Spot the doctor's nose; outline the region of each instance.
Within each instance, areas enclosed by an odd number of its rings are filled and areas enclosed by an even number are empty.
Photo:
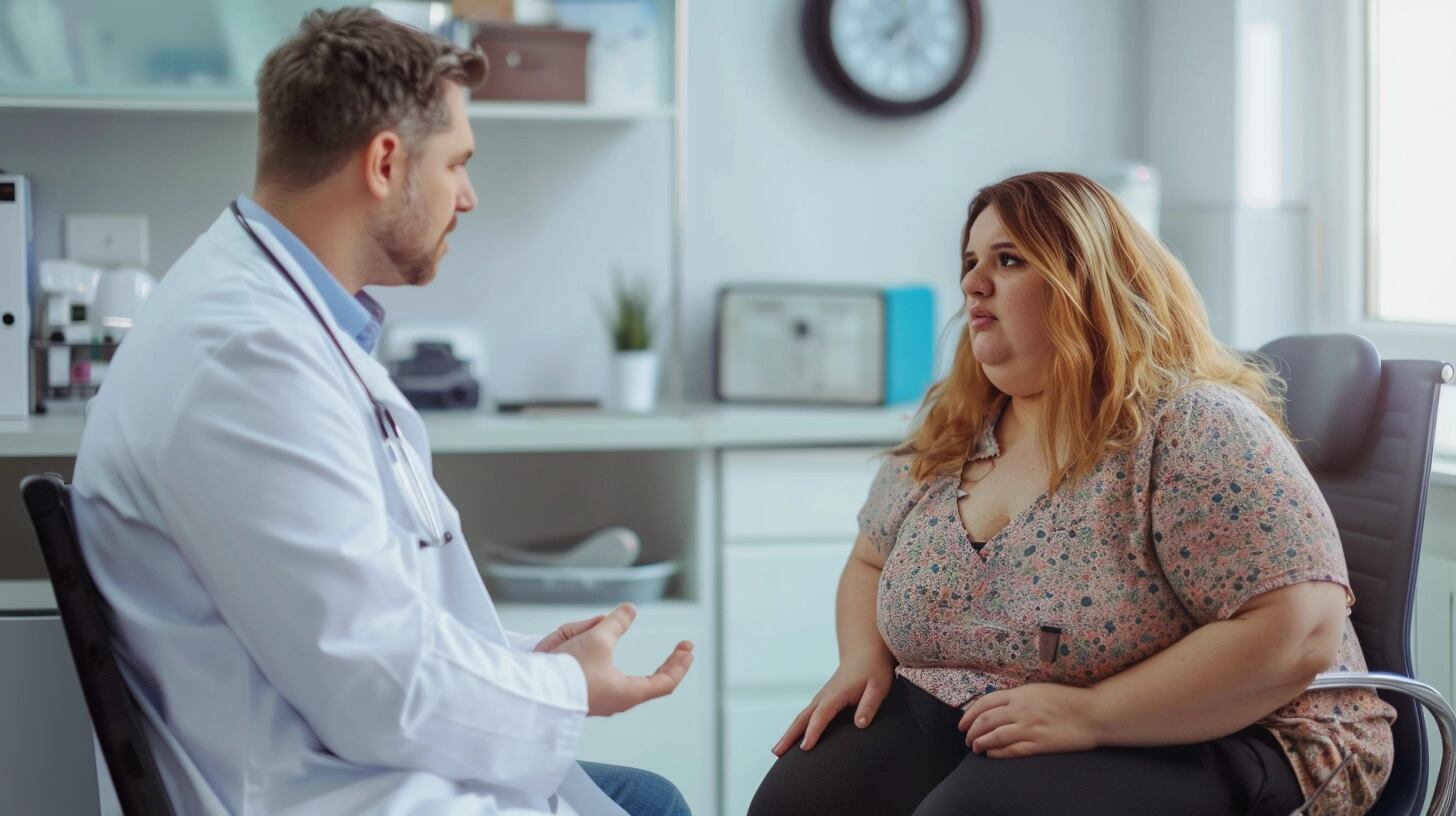
[[[462,185],[457,196],[456,211],[462,213],[469,212],[475,208],[478,202],[477,196],[469,179],[468,176],[463,176]]]

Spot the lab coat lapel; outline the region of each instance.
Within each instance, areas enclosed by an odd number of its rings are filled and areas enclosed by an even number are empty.
[[[298,285],[317,313],[323,316],[326,327],[375,398],[389,408],[410,438],[410,443],[420,450],[424,442],[418,418],[413,408],[398,389],[384,367],[360,347],[357,341],[342,333],[322,296],[297,261],[267,227],[249,218],[249,224]],[[290,297],[298,296],[291,285],[276,271],[267,257],[238,226],[236,232],[245,245],[244,250],[264,268],[269,279]],[[224,213],[224,219],[232,220],[231,213]]]
[[[249,224],[258,238],[284,267],[325,324],[318,329],[328,331],[371,394],[388,409],[398,424],[402,435],[423,465],[433,484],[433,469],[427,432],[417,412],[399,390],[385,368],[362,348],[356,340],[341,331],[322,296],[296,259],[266,226],[249,218]],[[253,260],[260,275],[290,299],[298,297],[298,293],[278,271],[268,257],[241,228],[228,210],[222,217],[231,223],[231,234],[225,240],[236,238],[240,242],[233,247]],[[437,501],[448,518],[449,526],[458,527],[458,515],[436,484]],[[349,372],[342,372],[357,392],[362,406],[367,408],[368,396]],[[307,322],[317,325],[311,314]]]

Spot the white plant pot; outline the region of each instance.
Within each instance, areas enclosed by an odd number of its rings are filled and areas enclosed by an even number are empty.
[[[617,410],[631,412],[650,412],[655,408],[656,402],[660,360],[657,352],[650,350],[614,352],[612,362],[612,392],[611,407]]]

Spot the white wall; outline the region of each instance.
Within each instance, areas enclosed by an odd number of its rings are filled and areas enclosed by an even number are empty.
[[[935,284],[942,319],[956,308],[957,243],[966,205],[977,188],[1017,170],[1073,167],[1109,159],[1142,157],[1142,0],[986,0],[981,56],[964,90],[938,112],[902,121],[875,120],[841,106],[813,78],[799,45],[799,2],[745,0],[690,4],[686,136],[685,355],[689,398],[709,397],[714,294],[727,281],[758,280]],[[437,281],[424,290],[382,292],[391,319],[455,318],[476,324],[490,343],[490,389],[507,397],[602,394],[606,343],[593,300],[605,291],[611,264],[643,269],[664,283],[670,261],[670,122],[535,124],[476,120],[477,154],[470,173],[482,198],[479,211],[462,219]],[[255,118],[245,114],[6,113],[0,116],[0,167],[30,174],[35,184],[37,243],[42,258],[60,255],[61,217],[68,212],[143,212],[151,218],[153,270],[162,272],[235,194],[250,187]]]
[[[449,319],[473,324],[487,339],[491,361],[488,388],[507,397],[600,394],[605,387],[606,336],[595,301],[605,294],[612,262],[646,270],[665,287],[669,261],[669,122],[655,121],[637,124],[475,121],[477,152],[469,170],[481,202],[473,214],[462,216],[437,280],[425,289],[374,291],[389,311],[388,321]],[[43,258],[62,256],[62,217],[71,212],[134,212],[149,216],[152,270],[160,274],[211,224],[233,196],[251,189],[256,120],[252,114],[187,114],[0,111],[0,167],[31,176],[34,190],[37,253]]]
[[[1322,46],[1317,29],[1319,0],[1149,0],[1145,3],[1148,52],[1141,78],[1147,93],[1147,158],[1164,173],[1164,239],[1185,263],[1207,304],[1214,331],[1225,343],[1251,349],[1276,337],[1306,330],[1314,307],[1313,240],[1311,171],[1319,151],[1308,144],[1318,111],[1307,101],[1316,96],[1314,80]]]
[[[939,111],[902,121],[874,119],[844,107],[819,85],[804,57],[799,39],[799,2],[745,0],[691,5],[688,79],[685,326],[688,396],[706,398],[711,386],[711,341],[716,291],[724,283],[757,280],[892,284],[916,282],[934,283],[942,320],[958,306],[959,238],[967,204],[979,187],[1022,169],[1065,169],[1100,160],[1140,157],[1142,119],[1137,76],[1142,64],[1141,3],[1131,0],[985,0],[982,52],[965,88]]]

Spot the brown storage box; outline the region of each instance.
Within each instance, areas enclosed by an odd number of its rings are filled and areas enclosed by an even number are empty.
[[[514,0],[452,0],[452,12],[455,17],[465,20],[481,22],[511,22],[514,18]]]
[[[550,27],[480,24],[475,27],[474,43],[484,51],[489,61],[489,79],[483,86],[474,90],[472,98],[477,100],[586,102],[586,84],[587,47],[591,32]]]

